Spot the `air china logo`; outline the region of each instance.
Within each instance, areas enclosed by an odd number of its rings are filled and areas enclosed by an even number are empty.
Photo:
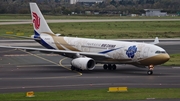
[[[32,12],[34,18],[33,21],[35,29],[37,29],[38,30],[40,26],[40,17],[34,12]]]

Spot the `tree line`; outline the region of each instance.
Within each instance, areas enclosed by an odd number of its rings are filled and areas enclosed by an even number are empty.
[[[68,0],[0,0],[0,14],[8,14],[6,13],[13,14],[28,14],[30,13],[29,6],[29,2],[36,2],[43,13],[52,14],[65,14],[63,15],[71,14],[71,12],[75,12],[78,14],[84,14],[85,10],[86,11],[100,12],[102,14],[130,14],[134,13],[136,14],[140,14],[144,13],[144,9],[163,9],[163,11],[174,14],[180,11],[180,0],[105,0],[101,3],[98,3],[89,5],[85,5],[81,3],[71,4],[69,4]]]

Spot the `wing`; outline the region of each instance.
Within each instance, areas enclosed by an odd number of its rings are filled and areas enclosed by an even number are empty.
[[[104,54],[95,53],[87,52],[81,52],[71,51],[59,50],[49,49],[37,48],[23,47],[19,47],[5,46],[0,46],[0,48],[6,48],[17,49],[21,49],[26,51],[30,51],[28,52],[33,51],[38,51],[44,53],[50,54],[50,53],[62,55],[70,58],[75,58],[79,55],[87,56],[88,57],[95,59],[93,60],[106,59],[110,59],[110,57],[108,55]]]

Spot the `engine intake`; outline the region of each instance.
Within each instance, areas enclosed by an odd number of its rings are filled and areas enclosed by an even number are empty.
[[[80,58],[76,58],[71,61],[71,65],[77,68],[84,70],[93,70],[95,67],[95,61],[91,58],[84,57],[82,58],[81,56]]]

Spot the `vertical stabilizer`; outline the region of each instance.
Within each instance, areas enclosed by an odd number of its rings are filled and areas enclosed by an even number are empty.
[[[32,19],[34,30],[36,35],[37,34],[41,34],[43,32],[51,34],[54,34],[49,27],[41,12],[38,7],[36,3],[30,3],[30,7]]]

